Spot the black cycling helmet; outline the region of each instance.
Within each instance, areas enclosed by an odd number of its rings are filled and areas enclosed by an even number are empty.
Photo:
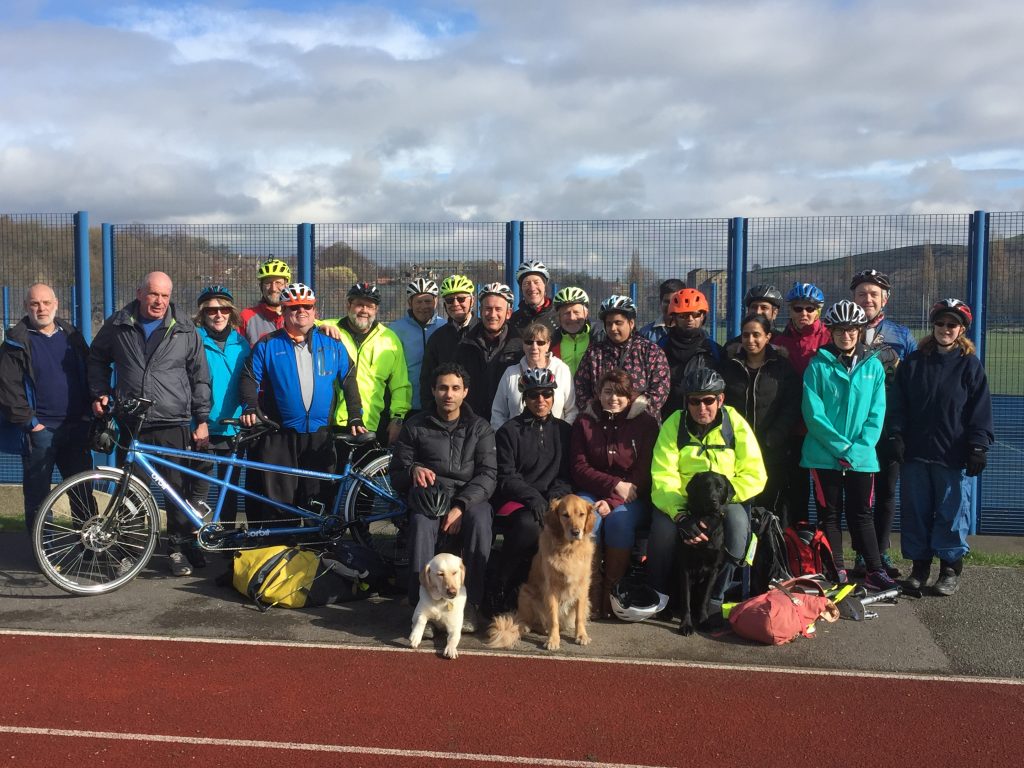
[[[637,309],[635,304],[630,297],[616,294],[605,299],[601,304],[599,310],[599,316],[602,321],[610,314],[614,313],[618,313],[623,315],[629,319],[635,320],[637,316]]]
[[[367,299],[378,305],[381,303],[381,295],[379,290],[375,284],[364,282],[360,282],[353,285],[349,290],[347,294],[348,300],[359,299]]]
[[[451,498],[448,492],[442,485],[437,483],[427,487],[416,486],[409,492],[409,506],[412,511],[423,515],[429,519],[439,519],[445,516],[451,509]]]
[[[90,425],[89,440],[90,450],[104,454],[110,454],[117,445],[117,429],[112,415],[108,415],[98,418],[94,417]]]
[[[234,300],[231,291],[225,286],[218,284],[205,287],[200,293],[197,299],[197,306],[201,306],[205,302],[214,299],[218,299],[225,300],[233,304]]]
[[[526,392],[541,389],[556,389],[558,385],[554,373],[550,370],[546,368],[530,368],[521,375],[518,386],[520,392]]]
[[[725,391],[725,382],[721,375],[711,368],[701,367],[690,372],[684,377],[685,394],[719,394]]]
[[[887,275],[875,269],[868,269],[860,272],[853,276],[850,285],[850,291],[855,290],[858,285],[865,283],[870,283],[876,285],[886,292],[891,292],[891,281]]]
[[[768,284],[759,284],[752,287],[747,290],[743,300],[744,307],[748,307],[752,303],[758,301],[765,301],[771,304],[777,309],[781,308],[784,300],[783,295],[775,286]]]

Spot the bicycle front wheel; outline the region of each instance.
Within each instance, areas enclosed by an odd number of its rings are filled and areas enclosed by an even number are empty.
[[[361,474],[386,491],[388,495],[378,494],[362,481],[357,480],[349,487],[344,503],[345,520],[349,523],[353,538],[359,543],[376,551],[385,562],[397,566],[405,566],[408,562],[406,535],[407,522],[406,511],[394,493],[388,472],[391,458],[390,454],[384,454],[356,468]]]
[[[45,577],[61,590],[78,595],[100,594],[115,590],[130,581],[145,567],[157,544],[159,536],[159,511],[150,489],[138,477],[130,476],[124,497],[118,502],[116,498],[125,470],[108,467],[98,467],[69,478],[56,487],[43,502],[38,511],[32,533],[35,556]]]

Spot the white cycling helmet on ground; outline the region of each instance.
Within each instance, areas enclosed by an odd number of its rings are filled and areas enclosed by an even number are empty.
[[[613,586],[610,594],[612,610],[618,619],[628,622],[639,622],[653,617],[666,608],[669,600],[669,596],[652,589],[641,577],[633,576],[623,576]]]

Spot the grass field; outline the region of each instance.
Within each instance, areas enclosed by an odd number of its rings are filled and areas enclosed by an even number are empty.
[[[985,356],[985,365],[989,380],[991,391],[995,394],[1024,395],[1024,329],[1015,331],[989,331],[986,337]]]

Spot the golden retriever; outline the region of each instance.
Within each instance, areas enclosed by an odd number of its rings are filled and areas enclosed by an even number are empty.
[[[531,628],[546,631],[548,636],[544,646],[547,650],[558,650],[560,646],[560,621],[575,611],[575,641],[582,646],[590,643],[585,623],[589,613],[588,597],[595,546],[592,535],[595,523],[595,513],[592,505],[575,494],[551,501],[539,540],[537,552],[533,558],[527,582],[520,588],[516,613],[496,616],[488,630],[487,646],[493,648],[510,648]]]
[[[419,599],[413,615],[412,629],[409,639],[412,648],[417,648],[420,644],[428,621],[445,629],[447,633],[447,639],[443,654],[445,658],[454,659],[458,657],[457,647],[461,637],[467,594],[464,584],[466,568],[461,558],[453,554],[441,553],[432,558],[419,575]]]

